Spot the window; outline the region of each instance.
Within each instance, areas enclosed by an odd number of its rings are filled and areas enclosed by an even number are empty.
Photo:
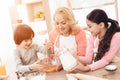
[[[69,0],[70,2],[69,1],[70,5],[71,9],[72,8],[75,15],[75,17],[78,21],[79,26],[83,28],[84,28],[85,25],[86,27],[86,15],[92,10],[96,8],[97,8],[105,10],[106,14],[107,12],[108,17],[113,19],[118,20],[118,15],[117,11],[118,13],[116,5],[116,0],[102,0],[104,1],[100,0]]]

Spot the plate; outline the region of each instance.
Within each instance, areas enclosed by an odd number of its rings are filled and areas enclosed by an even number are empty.
[[[117,66],[115,65],[108,65],[104,68],[109,71],[113,71],[117,70]]]

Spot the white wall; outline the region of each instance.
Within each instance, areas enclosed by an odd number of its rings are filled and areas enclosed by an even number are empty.
[[[119,25],[120,23],[120,0],[118,0],[118,11],[119,21]]]
[[[0,12],[1,10],[0,15],[0,56],[4,65],[6,66],[7,74],[11,77],[11,79],[9,80],[14,80],[16,79],[12,79],[12,77],[14,77],[15,76],[11,75],[15,69],[14,61],[13,56],[13,50],[15,46],[13,40],[13,36],[12,38],[13,33],[12,28],[9,17],[7,4],[8,0],[4,1],[6,0],[2,0],[0,3]]]
[[[49,4],[50,11],[51,15],[52,23],[53,25],[53,16],[55,12],[55,11],[58,7],[65,6],[63,7],[68,7],[68,5],[67,0],[48,0]]]
[[[90,11],[94,10],[92,9],[99,8],[105,10],[105,11],[107,14],[109,18],[116,19],[115,6],[113,5],[109,5],[107,6],[103,6],[91,8],[82,9],[78,10],[73,10],[73,11],[75,15],[75,17],[78,21],[78,25],[79,23],[80,27],[82,27],[86,26],[86,17],[89,12],[90,14]]]
[[[75,15],[76,21],[77,19],[80,26],[81,27],[87,26],[86,25],[86,16],[89,12],[95,8],[99,8],[105,10],[105,12],[108,14],[109,18],[116,19],[117,19],[116,16],[115,9],[115,5],[114,4],[106,5],[101,5],[107,2],[109,3],[115,1],[113,0],[105,0],[100,2],[100,0],[93,0],[93,2],[89,1],[89,0],[49,0],[49,2],[51,5],[50,9],[51,11],[52,19],[53,17],[53,16],[55,9],[61,6],[64,6],[69,7],[76,8],[76,10],[73,10],[73,11]],[[120,0],[118,0],[119,11],[118,15],[120,12]],[[69,1],[70,1],[70,5],[72,5],[70,7],[68,2]],[[97,6],[95,7],[90,7],[92,6]],[[79,9],[80,8],[82,9]]]

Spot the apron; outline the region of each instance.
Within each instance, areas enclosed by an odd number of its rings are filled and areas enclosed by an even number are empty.
[[[63,35],[58,35],[55,40],[54,46],[54,50],[55,54],[59,53],[59,51],[63,48],[67,49],[71,54],[76,54],[77,50],[77,46],[75,38],[76,37],[71,35],[67,37],[61,36]],[[59,37],[60,41],[59,39],[59,47],[56,46],[56,43]]]
[[[61,35],[59,37],[59,48],[57,48],[54,44],[54,48],[55,52],[58,52],[56,53],[55,54],[59,53],[57,54],[61,54],[59,57],[60,60],[64,70],[69,70],[76,66],[77,64],[76,59],[71,55],[76,54],[77,50],[76,39],[75,41],[75,36],[69,35],[71,36],[66,37]],[[55,45],[56,44],[58,37],[57,37],[55,41]]]

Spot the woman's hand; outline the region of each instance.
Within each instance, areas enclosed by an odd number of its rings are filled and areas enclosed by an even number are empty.
[[[89,71],[91,69],[87,66],[86,66],[80,62],[78,61],[77,60],[77,65],[73,68],[67,71],[68,72],[77,72],[81,71],[86,72],[84,71]]]
[[[67,73],[74,72],[78,71],[79,66],[79,62],[77,60],[77,65],[71,69],[66,71],[69,72]]]

